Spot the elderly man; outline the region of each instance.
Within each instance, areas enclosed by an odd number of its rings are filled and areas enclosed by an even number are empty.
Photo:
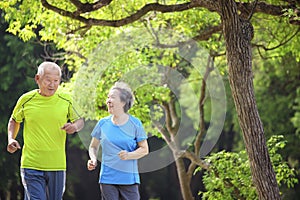
[[[29,200],[35,199],[44,200],[57,200],[62,199],[65,187],[66,173],[66,154],[65,150],[66,138],[66,134],[72,134],[81,130],[84,125],[84,121],[80,116],[73,104],[72,98],[67,94],[57,91],[61,80],[61,69],[56,63],[50,62],[44,62],[39,65],[35,80],[39,88],[28,92],[22,95],[18,100],[13,111],[10,119],[8,123],[8,140],[7,151],[13,153],[22,148],[16,139],[21,123],[24,123],[23,137],[24,139],[24,145],[22,149],[21,164],[21,176],[24,189],[24,199]]]

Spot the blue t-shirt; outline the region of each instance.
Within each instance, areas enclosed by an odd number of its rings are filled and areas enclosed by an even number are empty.
[[[129,114],[129,120],[125,124],[120,126],[113,124],[111,120],[111,116],[106,117],[99,120],[91,134],[92,137],[94,137],[100,141],[102,148],[102,158],[100,174],[99,183],[112,184],[131,184],[140,183],[137,160],[121,160],[118,155],[121,150],[125,150],[129,152],[135,151],[138,147],[137,141],[138,142],[148,139],[140,120],[130,115]]]

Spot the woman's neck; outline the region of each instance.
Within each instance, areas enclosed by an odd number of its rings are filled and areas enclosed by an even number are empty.
[[[116,125],[121,125],[125,124],[128,120],[129,119],[129,115],[127,113],[123,113],[121,114],[115,115],[117,114],[112,115],[112,122]]]

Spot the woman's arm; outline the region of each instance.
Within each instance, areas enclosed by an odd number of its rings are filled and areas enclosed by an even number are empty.
[[[149,153],[149,150],[147,140],[143,140],[143,141],[138,142],[138,147],[135,151],[131,152],[128,152],[125,150],[120,151],[118,154],[121,160],[122,160],[139,159],[143,157]]]
[[[96,168],[97,164],[97,158],[100,144],[100,140],[97,139],[93,137],[89,146],[89,155],[90,159],[88,161],[87,166],[88,170],[94,170]]]

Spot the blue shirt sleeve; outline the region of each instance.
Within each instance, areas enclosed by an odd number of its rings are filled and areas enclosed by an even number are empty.
[[[101,140],[101,122],[102,124],[101,120],[99,120],[93,130],[91,134],[91,136],[97,138],[95,139]]]
[[[135,138],[136,136],[136,141],[139,142],[147,139],[148,138],[143,126],[140,120],[139,119],[132,116],[131,117],[131,118],[134,123],[136,127],[136,133]]]

